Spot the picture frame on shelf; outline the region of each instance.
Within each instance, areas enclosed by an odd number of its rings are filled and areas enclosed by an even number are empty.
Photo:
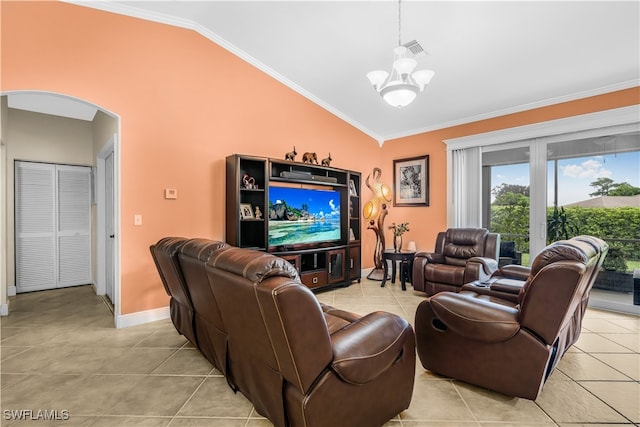
[[[393,163],[394,168],[393,177],[394,186],[393,197],[393,206],[429,206],[429,155],[414,157],[394,160]]]
[[[252,205],[248,203],[240,203],[240,215],[241,219],[255,219],[254,215]]]
[[[358,197],[357,190],[355,185],[355,181],[352,179],[350,179],[349,182],[349,195],[353,197]]]

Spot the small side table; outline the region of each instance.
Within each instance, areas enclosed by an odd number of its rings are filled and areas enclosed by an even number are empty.
[[[391,261],[392,265],[391,283],[395,283],[396,271],[396,263],[400,261],[400,277],[402,286],[402,290],[406,290],[406,280],[408,276],[411,282],[412,267],[415,254],[415,251],[408,251],[404,250],[397,252],[392,249],[390,250],[385,250],[382,255],[384,272],[381,287],[384,287],[388,276],[388,265],[387,261]]]

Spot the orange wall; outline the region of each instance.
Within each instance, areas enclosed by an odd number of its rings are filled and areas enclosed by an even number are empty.
[[[445,196],[446,150],[441,140],[576,114],[638,103],[638,90],[540,109],[386,142],[381,150],[374,140],[205,38],[192,31],[58,2],[3,2],[1,6],[1,91],[40,90],[60,93],[83,99],[119,115],[121,119],[121,313],[125,314],[164,306],[168,303],[148,251],[150,244],[167,235],[195,236],[224,239],[224,157],[233,153],[249,154],[280,158],[295,145],[298,152],[317,151],[320,158],[331,152],[334,166],[361,171],[364,179],[375,165],[383,168],[382,182],[392,185],[392,160],[422,154],[431,155],[431,206],[424,208],[391,208],[387,223],[410,220],[412,229],[407,239],[417,241],[420,249],[431,249],[436,232],[446,227]],[[363,268],[371,267],[375,237],[365,229],[363,235]],[[178,189],[178,200],[164,200],[164,188]],[[143,225],[134,227],[133,214],[143,214]],[[363,185],[362,194],[365,201],[369,191]]]
[[[195,32],[64,3],[50,2],[3,2],[2,6],[2,91],[23,90],[43,90],[74,96],[105,108],[121,116],[121,313],[125,314],[165,306],[167,299],[148,251],[150,244],[167,235],[195,236],[224,239],[224,157],[234,152],[280,158],[295,145],[298,152],[316,151],[321,159],[331,152],[334,166],[362,170],[370,169],[379,159],[380,151],[376,141]],[[165,187],[178,189],[178,200],[163,199]],[[134,214],[143,214],[143,226],[133,226]]]

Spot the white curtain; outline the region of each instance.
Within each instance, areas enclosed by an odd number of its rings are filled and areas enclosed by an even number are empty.
[[[480,147],[470,147],[472,148],[456,149],[452,150],[452,186],[451,203],[453,210],[452,222],[451,227],[481,227],[482,221],[481,210],[482,206],[481,203],[482,196],[481,191],[481,151]]]

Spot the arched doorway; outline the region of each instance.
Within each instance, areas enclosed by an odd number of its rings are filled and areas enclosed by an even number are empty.
[[[14,162],[18,160],[58,164],[91,166],[91,276],[96,295],[109,295],[115,318],[120,314],[119,245],[119,149],[120,119],[118,115],[88,101],[63,94],[39,91],[11,91],[0,93],[2,112],[2,145],[0,183],[0,225],[0,244],[5,255],[0,263],[0,276],[3,280],[0,289],[0,314],[9,314],[8,297],[16,293],[15,244],[15,225]]]

